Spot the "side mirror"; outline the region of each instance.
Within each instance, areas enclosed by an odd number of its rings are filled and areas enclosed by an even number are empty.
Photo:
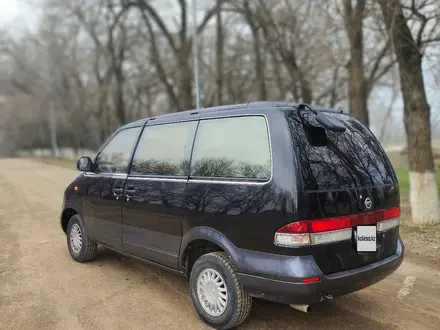
[[[77,169],[80,171],[85,172],[89,172],[93,170],[93,163],[90,157],[81,157],[77,162]]]

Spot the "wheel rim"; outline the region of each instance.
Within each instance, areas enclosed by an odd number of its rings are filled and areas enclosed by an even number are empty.
[[[228,300],[228,293],[227,289],[226,284],[222,276],[214,269],[209,268],[202,271],[199,275],[197,281],[197,293],[200,304],[207,313],[212,316],[218,316],[222,315],[225,311],[227,306]]]
[[[72,227],[70,231],[70,239],[71,247],[74,253],[77,254],[80,252],[82,245],[82,234],[81,229],[79,225],[75,223]]]

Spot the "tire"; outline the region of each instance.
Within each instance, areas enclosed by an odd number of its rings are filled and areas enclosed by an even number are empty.
[[[201,319],[211,326],[217,329],[230,329],[236,327],[246,320],[250,313],[252,305],[252,299],[243,289],[233,269],[232,265],[227,256],[224,252],[213,252],[204,255],[196,261],[191,271],[190,278],[190,288],[192,300],[196,310]],[[214,297],[219,294],[216,290],[220,290],[226,293],[226,301],[223,297],[223,303],[226,307],[223,312],[219,309],[209,312],[205,308],[210,309],[202,301],[204,298],[202,294],[200,298],[199,293],[206,282],[207,276],[215,277],[220,284],[216,285],[212,282],[204,288],[209,292],[215,288],[216,293]],[[205,298],[210,294],[207,292]]]
[[[79,215],[75,215],[70,218],[68,223],[67,230],[67,243],[70,255],[75,261],[80,262],[84,262],[92,260],[96,256],[97,250],[97,243],[90,240],[85,229],[83,221]],[[77,244],[78,240],[75,240],[75,233],[80,234],[80,246]]]

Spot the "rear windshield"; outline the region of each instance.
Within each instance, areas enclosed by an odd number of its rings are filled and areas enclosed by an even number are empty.
[[[383,150],[374,135],[358,121],[350,116],[338,113],[326,113],[326,115],[338,118],[346,128],[346,132],[338,133],[325,130],[316,122],[314,113],[303,111],[298,114],[295,110],[287,113],[288,120],[298,159],[300,163],[303,182],[307,191],[342,189],[385,185],[394,183],[393,179],[394,173]]]

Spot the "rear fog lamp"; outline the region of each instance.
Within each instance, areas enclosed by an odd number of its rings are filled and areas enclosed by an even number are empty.
[[[302,283],[315,283],[320,281],[320,278],[318,277],[309,277],[311,278],[306,278],[302,279]]]

